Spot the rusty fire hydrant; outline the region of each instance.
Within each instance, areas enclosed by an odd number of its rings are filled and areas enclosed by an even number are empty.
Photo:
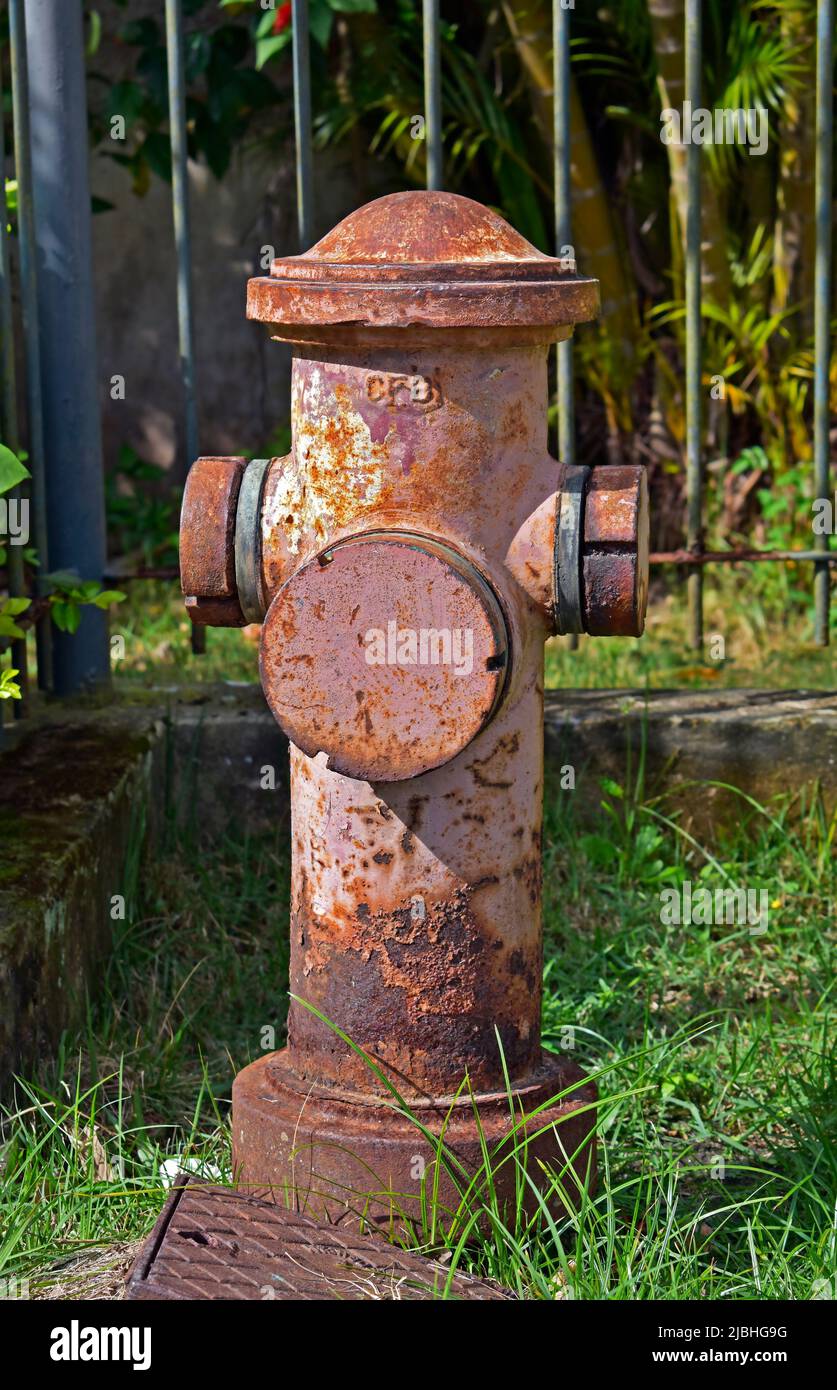
[[[291,454],[270,460],[199,458],[187,481],[181,529],[182,584],[192,621],[219,625],[263,621],[259,668],[268,704],[290,740],[293,852],[288,1046],[245,1067],[234,1082],[232,1123],[235,1167],[247,1186],[289,1192],[314,1212],[353,1206],[385,1219],[392,1205],[415,1214],[436,1153],[417,1125],[391,1104],[393,1085],[426,1129],[439,1134],[465,1172],[482,1164],[480,1129],[491,1150],[512,1128],[506,1075],[518,1117],[564,1095],[529,1123],[528,1165],[536,1182],[544,1181],[538,1159],[592,1181],[595,1090],[575,1063],[541,1050],[541,861],[544,641],[552,633],[641,634],[647,593],[647,492],[638,467],[565,468],[547,452],[547,347],[598,312],[598,282],[578,277],[573,263],[544,256],[491,210],[452,194],[412,192],[381,198],[349,216],[305,255],[275,260],[270,275],[249,281],[247,315],[294,345]],[[513,1195],[519,1166],[507,1157],[493,1179],[500,1195]],[[441,1173],[440,1202],[454,1203],[454,1179]]]

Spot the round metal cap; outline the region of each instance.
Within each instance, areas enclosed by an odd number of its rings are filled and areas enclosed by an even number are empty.
[[[349,215],[304,255],[273,260],[270,276],[249,280],[247,317],[280,326],[358,324],[374,327],[553,327],[558,330],[596,316],[599,306],[598,281],[577,276],[574,260],[553,258],[539,251],[495,212],[458,194],[430,191],[412,191],[379,198]]]
[[[374,782],[397,781],[417,776],[454,758],[488,722],[500,699],[505,681],[509,645],[505,619],[496,595],[476,567],[447,545],[405,532],[371,532],[339,542],[299,569],[280,589],[269,608],[262,630],[260,660],[262,683],[271,710],[290,740],[310,757],[326,752],[329,768],[349,777]]]

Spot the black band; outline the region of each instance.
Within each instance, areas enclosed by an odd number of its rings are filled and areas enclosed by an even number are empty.
[[[590,469],[585,466],[567,465],[556,507],[554,547],[553,585],[556,631],[561,634],[584,632],[581,595],[581,553],[584,519],[584,500]]]

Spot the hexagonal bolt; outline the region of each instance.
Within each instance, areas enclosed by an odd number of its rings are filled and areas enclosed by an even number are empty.
[[[201,457],[195,461],[187,477],[182,504],[180,527],[180,573],[186,608],[192,623],[217,626],[243,626],[246,621],[238,601],[235,559],[235,526],[238,497],[246,460],[241,457]]]
[[[588,481],[584,505],[583,538],[581,550],[581,583],[584,632],[594,636],[640,636],[644,629],[648,592],[649,558],[649,519],[647,477],[643,466],[616,465],[593,468]]]

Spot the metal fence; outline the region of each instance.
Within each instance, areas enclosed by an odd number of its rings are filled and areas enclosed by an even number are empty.
[[[89,566],[91,553],[104,569],[103,492],[98,407],[89,387],[96,371],[89,238],[81,3],[60,6],[52,0],[8,0],[9,12],[15,172],[18,184],[19,290],[22,313],[34,542],[39,554],[41,577],[55,563],[55,536],[62,546],[61,562]],[[685,252],[687,534],[685,549],[651,555],[652,564],[686,567],[690,644],[699,649],[703,642],[703,569],[709,564],[803,561],[812,565],[816,643],[828,645],[830,567],[837,559],[827,534],[816,535],[812,550],[732,550],[712,553],[704,548],[705,462],[703,448],[701,293],[701,144],[688,144]],[[816,289],[812,472],[815,496],[826,497],[830,489],[829,428],[829,341],[832,276],[832,71],[834,0],[817,0],[816,177]],[[190,462],[199,452],[192,299],[182,0],[160,0],[165,7],[172,172],[173,231],[177,257],[177,304],[185,441]],[[109,673],[103,625],[62,641],[51,629],[42,578],[36,581],[29,616],[36,619],[38,685],[65,694]],[[300,250],[311,246],[314,222],[314,182],[308,2],[291,0],[297,215]],[[555,248],[572,245],[569,82],[572,0],[553,0]],[[439,0],[422,0],[427,187],[443,188],[444,169]],[[12,330],[12,289],[5,211],[0,220],[0,326],[3,344],[0,437],[15,451],[19,443]],[[75,227],[64,249],[80,290],[70,305],[52,282],[39,283],[39,254],[49,222]],[[575,459],[573,351],[571,340],[556,345],[559,454],[569,464]],[[701,106],[701,0],[685,0],[685,102]],[[58,315],[80,314],[74,345],[85,360],[78,363],[81,398],[67,419],[67,384],[53,379],[66,371],[66,343],[52,351]],[[9,545],[7,565],[9,595],[25,595],[21,549]],[[21,673],[25,699],[12,702],[18,718],[26,712],[25,641],[14,641],[11,660]],[[32,78],[39,96],[40,141],[32,150]],[[73,495],[86,488],[88,505],[78,508]],[[69,426],[76,458],[68,454],[65,437]],[[203,634],[196,628],[192,638],[197,651]]]

